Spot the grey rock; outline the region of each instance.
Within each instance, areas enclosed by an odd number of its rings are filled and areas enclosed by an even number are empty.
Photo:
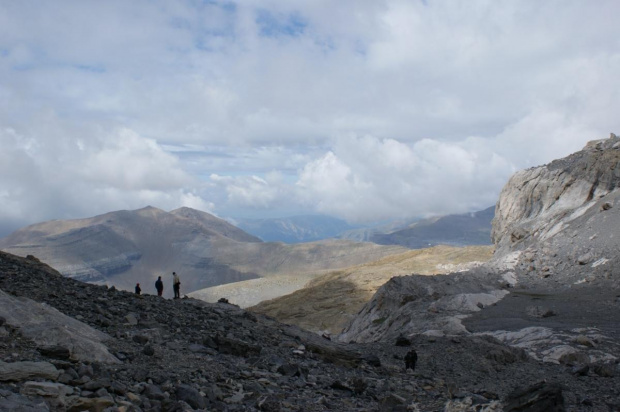
[[[195,389],[188,385],[179,385],[176,390],[176,395],[178,400],[186,402],[190,406],[195,409],[205,409],[207,406],[207,402],[205,398]]]
[[[0,381],[21,381],[33,379],[43,379],[56,380],[60,373],[56,367],[50,363],[46,362],[32,362],[28,361],[9,363],[0,361]]]
[[[29,397],[18,394],[10,393],[6,395],[0,396],[0,410],[8,412],[37,412],[48,411],[51,409],[42,397]]]
[[[69,349],[65,347],[57,345],[50,346],[43,346],[36,349],[44,356],[57,359],[68,359],[71,357],[71,353]]]
[[[147,385],[146,385],[144,390],[143,395],[150,399],[161,400],[159,401],[166,399],[166,396],[159,386],[150,384],[149,384]]]
[[[31,300],[27,298],[15,298],[0,290],[0,311],[6,319],[8,324],[20,329],[23,335],[33,340],[40,346],[60,346],[68,348],[75,359],[93,360],[102,362],[115,363],[119,362],[117,358],[110,354],[102,342],[111,339],[105,333],[96,330],[85,324],[65,315],[52,307]]]
[[[616,366],[613,364],[609,363],[605,363],[603,364],[599,364],[591,365],[591,370],[596,374],[599,376],[604,377],[614,377],[616,373]]]
[[[562,393],[562,387],[558,384],[542,382],[530,386],[517,389],[509,394],[504,401],[504,412],[511,412],[524,411],[533,412],[561,412],[565,411],[564,401]]]
[[[69,386],[60,383],[48,382],[41,382],[29,381],[24,383],[21,389],[20,393],[26,396],[36,397],[37,396],[50,397],[57,398],[62,397],[73,394],[73,389]]]
[[[95,398],[75,397],[68,400],[67,403],[67,412],[77,412],[88,411],[103,412],[105,409],[114,405],[114,401],[109,398]]]

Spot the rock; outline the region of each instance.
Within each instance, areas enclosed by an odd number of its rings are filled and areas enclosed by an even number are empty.
[[[7,393],[6,395],[0,396],[0,411],[31,412],[35,412],[50,411],[49,405],[48,405],[43,398],[39,397],[32,398],[14,393]]]
[[[239,340],[227,338],[222,336],[217,335],[215,340],[217,344],[217,350],[221,353],[244,357],[256,356],[260,353],[262,349],[260,346],[247,343]]]
[[[279,400],[275,396],[271,395],[266,395],[268,396],[263,396],[258,399],[256,403],[256,408],[261,411],[266,412],[277,412],[281,411],[281,404]]]
[[[401,335],[398,336],[395,343],[395,346],[399,346],[404,347],[411,346],[411,340],[406,338],[406,337],[401,334]]]
[[[596,345],[591,339],[586,336],[582,335],[579,335],[581,336],[577,336],[574,340],[574,344],[575,343],[579,345],[590,347],[592,348],[596,346]]]
[[[510,393],[504,401],[504,412],[511,412],[524,411],[531,412],[561,412],[565,411],[562,389],[559,384],[553,383],[540,382],[531,386],[517,389]]]
[[[178,400],[186,402],[190,406],[195,409],[205,409],[207,406],[207,402],[203,396],[195,389],[188,385],[181,384],[177,387],[176,392],[176,396]]]
[[[22,335],[34,341],[40,346],[60,346],[69,348],[74,359],[112,363],[119,363],[118,359],[110,354],[102,342],[111,339],[108,335],[70,317],[47,305],[43,305],[26,298],[15,298],[0,290],[0,313],[4,314],[8,324],[20,329]]]
[[[143,395],[150,399],[161,400],[159,401],[166,399],[166,396],[159,386],[150,384],[147,384],[144,390]]]
[[[128,325],[132,325],[133,326],[138,325],[138,318],[133,314],[129,314],[125,316],[125,321]]]
[[[609,363],[605,363],[603,364],[599,364],[591,365],[591,370],[596,374],[599,376],[604,377],[614,377],[615,375],[615,369],[616,369],[615,365]]]
[[[107,398],[95,398],[75,397],[75,398],[68,400],[67,412],[79,412],[86,411],[99,412],[103,412],[105,409],[114,405],[114,400]]]
[[[49,382],[41,382],[29,381],[25,382],[21,389],[20,393],[24,395],[33,397],[38,396],[58,398],[73,394],[73,388],[59,383]]]
[[[142,353],[148,356],[152,356],[155,354],[155,350],[153,346],[151,345],[145,345],[143,348]]]
[[[538,318],[546,318],[554,316],[557,316],[557,312],[552,309],[540,306],[533,306],[527,308],[527,312],[530,316]]]
[[[601,211],[605,211],[611,209],[613,206],[614,205],[610,202],[604,202],[601,206]]]
[[[144,345],[149,342],[149,337],[144,335],[136,335],[131,339],[135,342],[139,344]]]
[[[57,359],[62,359],[67,360],[70,358],[71,354],[70,350],[65,347],[57,345],[53,345],[51,346],[46,346],[38,347],[37,350],[44,356]]]
[[[403,412],[407,410],[407,400],[401,396],[393,393],[389,393],[382,398],[379,403],[379,411],[384,412],[394,412],[403,411]]]
[[[60,373],[55,366],[47,362],[29,362],[31,361],[8,363],[0,361],[0,381],[21,381],[33,379],[41,379],[56,380]]]
[[[593,257],[593,256],[591,252],[588,252],[578,257],[577,261],[579,265],[585,265],[592,261]]]
[[[579,376],[587,376],[589,372],[590,368],[587,364],[582,364],[584,365],[576,365],[571,369],[571,373],[574,375]]]
[[[543,361],[547,362],[563,364],[567,365],[586,364],[590,362],[589,356],[573,347],[568,345],[559,345],[552,348],[544,353]]]

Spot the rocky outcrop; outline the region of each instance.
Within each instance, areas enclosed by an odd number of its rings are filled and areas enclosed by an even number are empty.
[[[503,189],[496,207],[493,221],[492,238],[496,246],[497,254],[502,254],[515,249],[521,249],[554,236],[563,231],[568,224],[589,209],[598,204],[600,208],[611,208],[614,203],[600,200],[620,187],[620,138],[611,133],[610,139],[589,142],[584,149],[565,158],[553,161],[549,164],[517,172],[510,179]]]
[[[43,350],[52,346],[65,349],[69,358],[80,360],[89,360],[107,363],[119,363],[118,359],[109,353],[103,342],[111,339],[107,335],[88,326],[77,320],[67,316],[50,306],[33,301],[25,297],[18,298],[11,296],[0,290],[0,314],[9,326],[18,329],[21,335],[32,340]],[[53,353],[59,353],[58,349]]]

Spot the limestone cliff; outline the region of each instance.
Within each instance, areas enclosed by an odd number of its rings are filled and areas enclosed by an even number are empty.
[[[537,241],[547,239],[559,233],[568,223],[581,215],[584,207],[590,207],[620,186],[620,139],[612,133],[609,139],[589,142],[584,149],[565,158],[553,161],[549,164],[520,171],[513,175],[503,189],[496,207],[491,237],[496,246],[496,253],[500,255],[513,250],[520,250]]]

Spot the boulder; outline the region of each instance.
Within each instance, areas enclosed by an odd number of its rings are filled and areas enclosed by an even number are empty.
[[[33,379],[39,379],[56,380],[60,373],[55,366],[47,362],[32,362],[28,361],[9,363],[0,361],[0,381],[21,381]]]
[[[0,313],[6,320],[9,325],[19,329],[22,335],[32,340],[41,347],[60,347],[68,349],[75,360],[84,360],[111,363],[121,363],[116,357],[109,353],[103,342],[111,339],[108,335],[62,313],[48,305],[39,303],[24,297],[14,297],[0,290]]]
[[[562,387],[555,383],[539,382],[539,383],[526,387],[516,389],[508,395],[504,401],[504,412],[565,412],[564,400],[562,393]]]

